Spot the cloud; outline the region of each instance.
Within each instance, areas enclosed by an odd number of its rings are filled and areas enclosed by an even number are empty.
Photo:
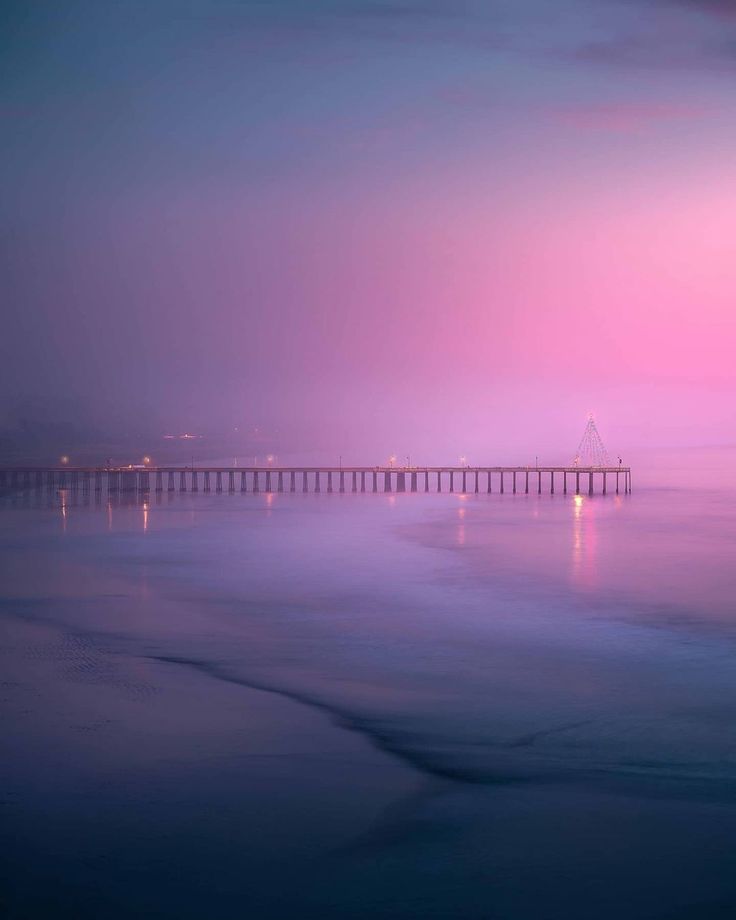
[[[379,38],[422,43],[439,41],[477,49],[514,52],[528,58],[565,57],[571,62],[625,69],[667,69],[689,71],[732,71],[736,65],[736,0],[600,0],[600,11],[606,10],[606,16],[596,14],[596,5],[565,0],[558,6],[556,23],[549,19],[543,5],[530,0],[519,0],[511,5],[498,0],[483,3],[473,0],[415,2],[411,0],[344,0],[307,5],[302,24]]]
[[[736,34],[732,40],[720,33],[716,34],[703,30],[699,32],[673,31],[644,31],[620,33],[604,39],[582,42],[564,55],[569,62],[630,70],[670,70],[733,73],[736,68]]]
[[[205,7],[195,7],[186,15],[207,29],[228,33],[232,37],[249,38],[257,49],[265,40],[269,48],[282,42],[317,42],[322,47],[333,42],[346,42],[352,44],[359,40],[418,45],[454,45],[460,47],[482,49],[496,46],[500,35],[511,19],[506,0],[308,0],[251,0],[247,3],[222,6],[215,3]]]
[[[388,19],[398,21],[413,21],[442,18],[456,19],[467,11],[467,4],[459,0],[362,0],[353,3],[335,2],[322,4],[322,9],[327,12],[354,17]]]
[[[572,105],[550,109],[549,113],[555,120],[582,130],[599,130],[620,133],[638,132],[658,123],[702,118],[707,114],[707,107],[668,103],[624,102]]]
[[[439,25],[463,24],[474,17],[472,7],[463,0],[355,0],[312,0],[308,3],[298,0],[264,0],[260,2],[245,3],[242,7],[208,8],[205,17],[207,21],[225,23],[233,27],[258,25],[285,30],[335,29],[339,31],[368,28],[394,29],[399,33],[418,30],[418,35]],[[201,12],[195,12],[194,16],[201,16]]]
[[[567,56],[572,62],[624,69],[673,69],[677,70],[730,69],[734,63],[729,48],[707,48],[694,41],[685,42],[650,39],[643,35],[618,35],[611,38],[581,43]]]
[[[678,5],[684,8],[688,8],[693,11],[717,17],[723,19],[730,19],[736,21],[736,0],[668,0],[669,3]]]

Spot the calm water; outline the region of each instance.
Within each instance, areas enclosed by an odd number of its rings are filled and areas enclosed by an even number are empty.
[[[0,515],[2,583],[2,909],[7,917],[262,917],[670,918],[736,917],[736,495],[728,483],[734,452],[715,452],[695,477],[693,456],[680,458],[677,470],[637,473],[632,497],[455,495],[154,495],[145,503],[24,494],[3,497]]]

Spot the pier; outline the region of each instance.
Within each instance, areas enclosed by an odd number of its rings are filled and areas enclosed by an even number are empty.
[[[295,493],[385,493],[424,492],[527,494],[615,494],[631,492],[631,468],[622,466],[584,467],[574,465],[565,467],[550,466],[536,467],[395,467],[391,466],[359,467],[177,467],[12,467],[0,469],[0,492],[24,490],[50,491],[63,490],[114,494],[158,492]]]

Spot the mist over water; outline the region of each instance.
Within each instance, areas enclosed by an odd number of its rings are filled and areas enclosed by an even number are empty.
[[[165,916],[229,915],[245,904],[258,916],[314,916],[707,917],[736,904],[727,840],[736,833],[736,731],[734,727],[734,492],[724,486],[734,451],[710,451],[636,469],[632,496],[401,494],[154,495],[145,500],[19,493],[2,496],[2,620],[9,673],[5,710],[10,754],[3,763],[11,838],[22,841],[6,884],[12,908],[63,868],[81,917],[104,905],[116,915],[153,906]],[[97,860],[111,859],[84,898],[73,884],[81,870],[75,855],[54,849],[66,835],[87,840]],[[54,820],[40,848],[32,797],[51,783]],[[227,853],[207,894],[197,880],[210,852]],[[166,882],[149,876],[153,840],[165,875],[182,877],[173,900]],[[174,848],[159,836],[171,821],[180,826]],[[277,881],[286,871],[296,879],[293,891],[283,891]],[[109,809],[102,838],[93,816]]]

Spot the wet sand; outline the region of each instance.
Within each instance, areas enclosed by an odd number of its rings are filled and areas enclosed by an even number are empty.
[[[296,900],[315,901],[315,910],[326,907],[312,877],[315,860],[340,861],[340,853],[369,837],[385,811],[418,794],[424,778],[377,751],[359,734],[338,728],[324,714],[279,695],[218,680],[193,668],[121,652],[113,643],[53,629],[47,625],[7,615],[2,620],[3,726],[3,916],[188,916],[219,915],[278,916]]]

